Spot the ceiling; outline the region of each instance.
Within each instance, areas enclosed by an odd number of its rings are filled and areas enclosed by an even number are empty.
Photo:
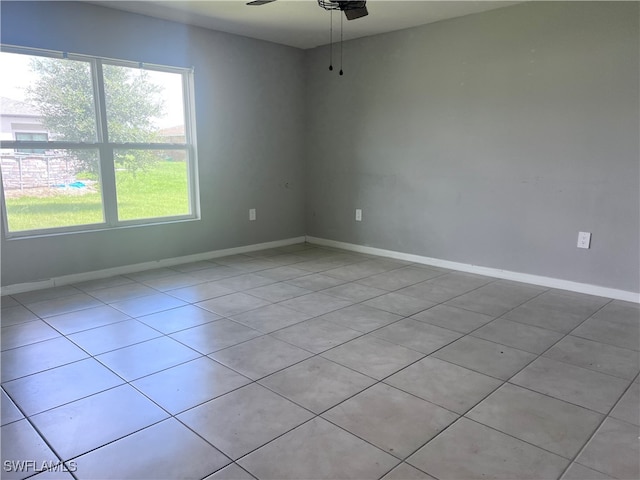
[[[330,14],[319,6],[316,0],[280,0],[260,6],[247,6],[245,0],[173,0],[115,1],[92,1],[92,3],[118,9],[268,41],[304,49],[312,48],[329,43]],[[348,40],[407,28],[512,5],[521,2],[513,1],[429,1],[367,0],[369,16],[347,22],[339,11],[333,13],[334,41],[339,37],[340,18],[343,18],[344,40]]]

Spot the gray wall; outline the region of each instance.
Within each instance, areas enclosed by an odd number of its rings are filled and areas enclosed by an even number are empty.
[[[201,221],[21,240],[2,240],[2,285],[8,285],[75,273],[305,235],[304,202],[303,122],[304,114],[303,51],[292,48],[80,3],[44,2],[9,2],[1,1],[1,41],[5,43],[175,66],[195,67],[195,93],[202,215]],[[248,222],[248,208],[257,208],[258,221]]]
[[[306,58],[308,124],[307,139],[307,235],[455,261],[639,292],[640,211],[639,132],[639,14],[637,2],[533,2],[346,43],[344,54],[344,78],[328,71],[328,48],[310,50]],[[578,230],[593,232],[591,250],[576,248]],[[354,222],[354,208],[363,208],[363,222]]]

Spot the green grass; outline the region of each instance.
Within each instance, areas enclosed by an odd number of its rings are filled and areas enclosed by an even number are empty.
[[[158,162],[149,170],[133,174],[127,171],[116,171],[116,177],[119,220],[129,220],[182,215],[189,214],[187,175],[187,165],[182,162]],[[10,232],[59,227],[103,223],[103,215],[100,191],[79,195],[69,195],[62,192],[49,196],[24,196],[17,198],[10,198],[6,200],[9,228]]]

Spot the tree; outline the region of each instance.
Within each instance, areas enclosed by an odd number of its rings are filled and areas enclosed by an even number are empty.
[[[27,88],[28,99],[38,107],[43,117],[43,124],[51,134],[53,140],[94,143],[97,138],[96,116],[91,69],[88,62],[40,57],[31,59],[31,70],[37,74],[36,81]],[[162,87],[151,82],[146,70],[103,64],[103,73],[109,142],[125,142],[148,143],[157,139],[157,130],[154,125],[154,119],[162,115],[164,107],[161,97]],[[116,162],[134,173],[156,161],[156,156],[149,150],[130,150],[114,155]],[[93,152],[78,149],[73,152],[81,168],[97,174],[98,167]]]

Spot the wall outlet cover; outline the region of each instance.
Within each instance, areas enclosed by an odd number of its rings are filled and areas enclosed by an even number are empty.
[[[589,249],[590,247],[591,233],[589,232],[579,232],[577,246],[578,248]]]

